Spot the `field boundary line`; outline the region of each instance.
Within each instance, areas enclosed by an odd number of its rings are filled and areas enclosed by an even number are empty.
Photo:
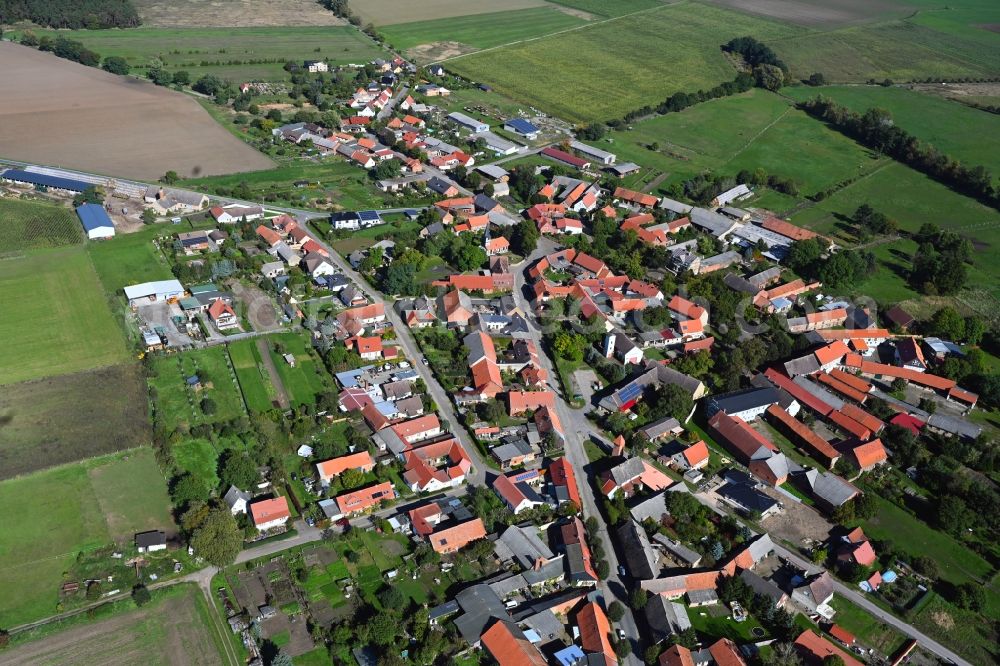
[[[648,8],[613,17],[609,17],[599,21],[589,22],[543,35],[522,39],[491,47],[430,62],[428,65],[445,63],[472,55],[477,55],[508,47],[549,38],[555,36],[594,27],[640,14],[663,10],[665,8],[685,4],[684,0],[681,1]]]
[[[735,159],[752,145],[758,139],[786,116],[795,107],[789,106],[778,116],[746,141],[745,144],[735,151],[721,166],[725,166]]]

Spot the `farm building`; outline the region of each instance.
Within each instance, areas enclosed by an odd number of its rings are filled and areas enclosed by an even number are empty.
[[[587,169],[591,167],[591,162],[587,160],[552,147],[542,149],[541,154],[546,157],[579,169]]]
[[[514,133],[524,137],[530,140],[535,140],[538,136],[540,131],[538,127],[526,120],[521,118],[513,118],[505,121],[503,128],[506,131]]]
[[[134,307],[146,303],[153,303],[182,297],[185,291],[181,283],[175,279],[142,283],[124,287],[123,291],[128,299],[130,306]]]
[[[97,204],[89,203],[80,206],[75,210],[87,235],[88,239],[105,239],[114,237],[115,231],[112,221],[103,207]]]
[[[588,145],[577,141],[572,141],[569,146],[578,152],[591,158],[605,165],[611,165],[615,163],[617,158],[615,154]]]
[[[489,124],[485,123],[460,112],[453,112],[448,115],[448,119],[457,124],[470,129],[473,133],[487,132],[490,128]]]
[[[32,185],[49,189],[66,191],[72,193],[80,193],[93,186],[94,184],[78,180],[14,169],[7,169],[0,177],[4,180],[21,184]]]

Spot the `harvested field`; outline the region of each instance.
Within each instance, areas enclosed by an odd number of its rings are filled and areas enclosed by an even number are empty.
[[[4,663],[9,665],[48,664],[52,666],[78,664],[84,654],[87,660],[107,666],[143,664],[189,665],[231,663],[231,659],[220,635],[217,620],[213,618],[201,592],[195,585],[186,585],[176,589],[157,592],[152,603],[140,609],[125,610],[131,602],[125,602],[111,610],[111,616],[94,623],[80,624],[4,651]]]
[[[489,0],[422,0],[418,3],[411,0],[365,0],[351,4],[352,10],[360,16],[365,23],[371,22],[378,26],[448,18],[453,17],[496,12],[498,8],[497,3]],[[504,0],[503,9],[512,10],[546,6],[545,0]]]
[[[131,178],[156,179],[168,170],[190,176],[269,168],[273,162],[220,127],[193,99],[129,77],[120,77],[5,41],[0,44],[0,58],[5,74],[0,80],[0,143],[5,157]]]
[[[136,0],[134,3],[140,14],[143,25],[155,27],[238,27],[261,26],[328,26],[345,25],[345,21],[337,17],[313,0]]]
[[[0,262],[0,301],[4,308],[0,323],[0,385],[82,371],[124,362],[128,356],[122,334],[109,309],[93,266],[82,245],[48,250],[34,250]]]
[[[82,243],[83,235],[79,220],[71,210],[63,206],[43,202],[25,201],[9,198],[0,198],[0,218],[3,222],[4,233],[0,238],[0,253],[21,250],[54,247]]]
[[[732,9],[804,26],[829,28],[858,24],[893,15],[899,16],[913,10],[906,2],[896,2],[892,0],[839,0],[835,4],[824,0],[707,0],[707,2]]]
[[[136,364],[124,364],[95,370],[8,385],[0,392],[0,478],[7,478],[98,455],[131,448],[148,443],[151,439],[144,377]]]
[[[553,3],[578,12],[584,12],[593,16],[614,17],[664,5],[664,0],[549,0]]]

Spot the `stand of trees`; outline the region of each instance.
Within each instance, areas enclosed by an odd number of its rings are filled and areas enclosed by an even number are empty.
[[[742,72],[737,75],[733,81],[722,83],[706,91],[702,90],[693,93],[681,92],[675,93],[656,106],[646,106],[629,112],[621,119],[615,119],[608,122],[611,127],[620,128],[637,119],[654,114],[665,114],[682,110],[701,102],[745,92],[754,87],[755,83],[755,77],[748,73]],[[586,130],[587,135],[592,135],[596,132],[591,127]],[[581,139],[592,137],[580,134]]]
[[[337,16],[345,19],[354,25],[361,25],[361,19],[353,12],[349,6],[348,0],[319,0],[319,3]]]
[[[22,21],[30,21],[39,25],[54,28],[76,29],[124,28],[140,26],[140,19],[138,13],[131,0],[0,0],[0,24],[10,24]]]
[[[891,114],[883,109],[871,108],[861,114],[852,111],[822,96],[800,103],[799,108],[826,122],[834,128],[868,147],[883,153],[921,172],[955,190],[996,208],[1000,208],[1000,192],[994,185],[994,176],[983,166],[965,166],[953,158],[938,151],[932,145],[923,143],[904,129],[895,125]]]
[[[953,232],[943,230],[932,223],[925,223],[913,237],[919,247],[913,256],[910,277],[911,284],[920,291],[927,294],[954,294],[961,290],[967,279],[966,264],[971,262],[972,250],[970,241]]]

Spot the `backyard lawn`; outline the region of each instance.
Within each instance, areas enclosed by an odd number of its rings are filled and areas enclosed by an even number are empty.
[[[836,612],[834,622],[856,636],[861,643],[867,647],[874,648],[878,652],[885,655],[893,655],[903,644],[907,640],[905,636],[887,624],[880,621],[863,609],[836,594],[831,604]]]
[[[316,360],[305,336],[294,331],[268,337],[268,341],[271,357],[293,406],[301,404],[315,404],[317,396],[332,388],[332,380],[322,363]],[[290,366],[281,355],[275,351],[275,344],[280,345],[286,354],[294,355],[295,367]]]
[[[273,402],[277,396],[277,392],[272,383],[268,373],[261,360],[256,340],[251,339],[237,341],[228,345],[230,357],[248,408],[252,411],[260,412],[269,410],[274,406]]]
[[[82,245],[55,249],[30,251],[19,257],[0,262],[0,303],[4,304],[0,321],[0,385],[79,371],[121,363],[128,357],[123,336],[109,309],[93,266]]]
[[[230,420],[245,414],[243,399],[225,347],[217,346],[166,356],[156,356],[153,362],[154,371],[149,381],[151,388],[155,390],[153,399],[158,419],[169,432],[183,424],[188,426]],[[195,376],[200,380],[200,387],[194,388],[187,386],[186,379]],[[208,413],[202,404],[205,399],[214,402],[214,411]]]
[[[879,510],[876,516],[862,524],[865,533],[872,539],[891,541],[897,549],[911,555],[926,555],[937,562],[942,579],[956,585],[972,581],[982,581],[991,575],[993,569],[987,561],[948,535],[933,529],[894,504],[876,495]]]

